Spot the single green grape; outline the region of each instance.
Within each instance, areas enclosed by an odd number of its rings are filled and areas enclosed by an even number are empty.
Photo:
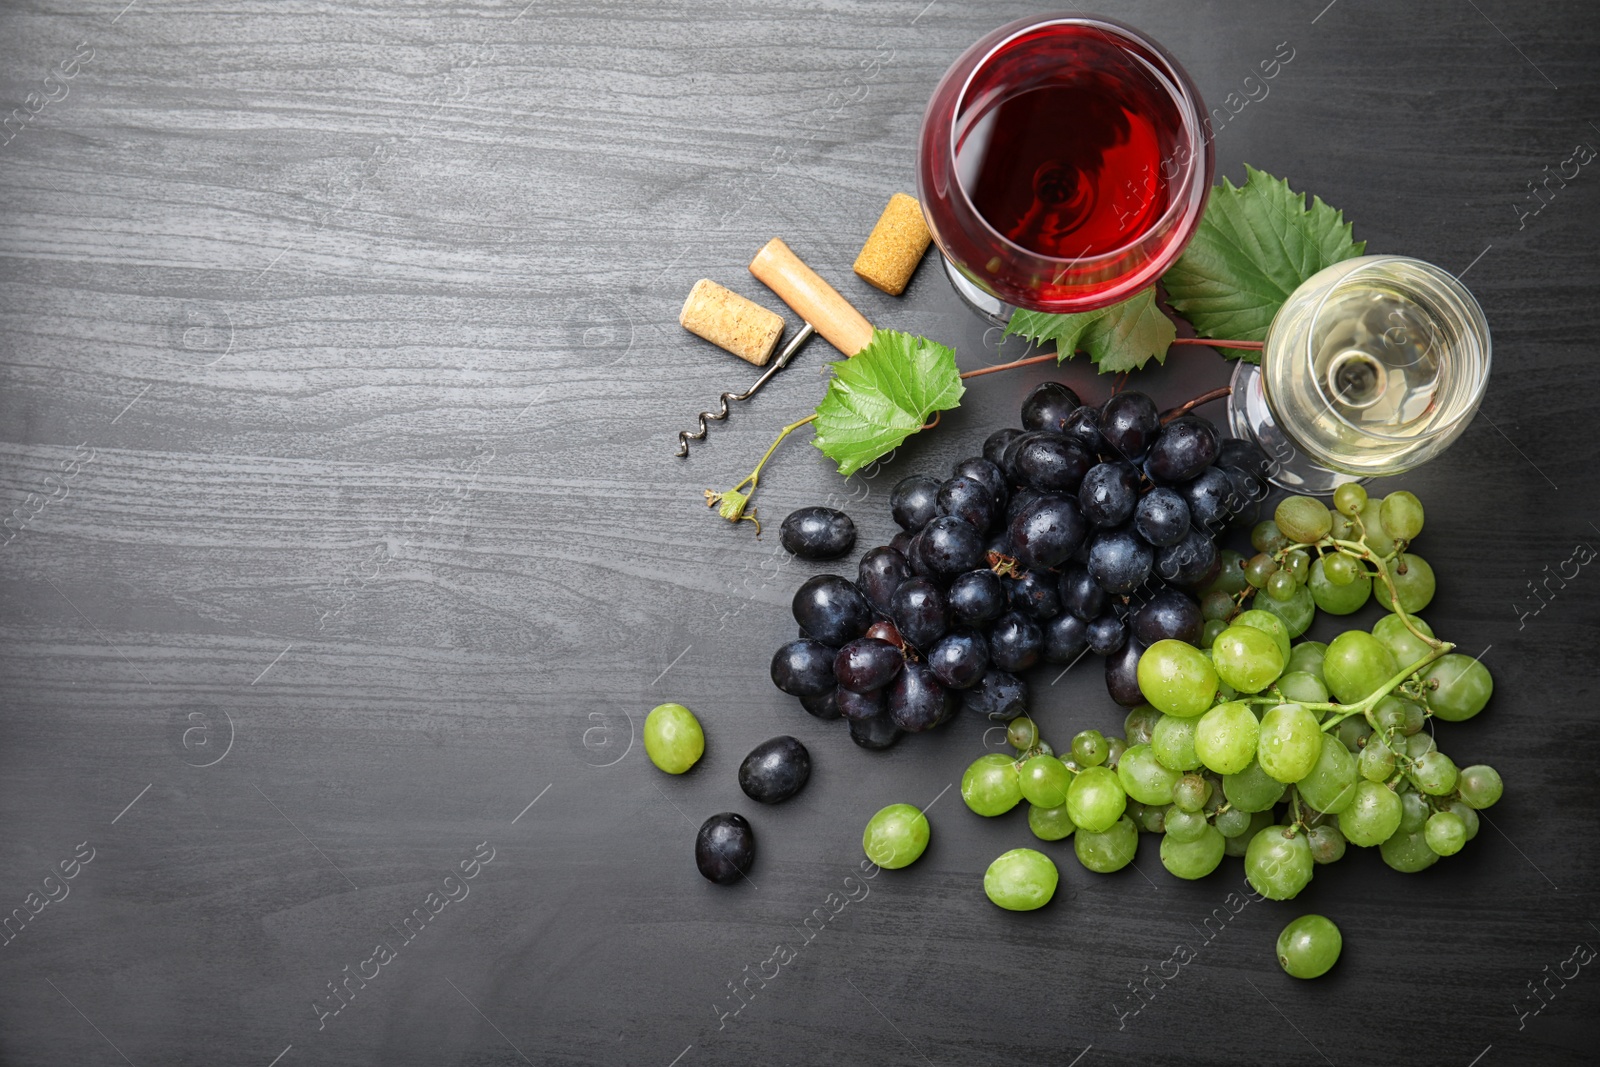
[[[1349,806],[1337,816],[1339,828],[1349,842],[1362,847],[1369,847],[1382,843],[1398,830],[1402,816],[1402,803],[1398,795],[1382,784],[1365,780],[1357,784],[1355,794]]]
[[[1330,694],[1320,678],[1307,672],[1290,670],[1284,673],[1277,681],[1277,688],[1288,701],[1304,703],[1325,703],[1329,701]]]
[[[1408,759],[1417,760],[1429,753],[1435,751],[1437,747],[1436,742],[1432,734],[1420,734],[1414,735],[1397,737],[1396,741],[1404,750],[1404,754]]]
[[[1151,742],[1154,727],[1164,713],[1149,704],[1141,704],[1129,711],[1124,720],[1124,733],[1129,745]]]
[[[1466,829],[1466,835],[1465,840],[1469,842],[1478,834],[1480,821],[1478,813],[1464,801],[1458,799],[1450,802],[1446,805],[1445,809],[1455,814],[1462,819]]]
[[[1261,553],[1251,558],[1245,565],[1244,571],[1248,584],[1257,589],[1263,589],[1268,585],[1271,577],[1278,572],[1278,565],[1272,557],[1266,553]]]
[[[1408,614],[1423,610],[1431,602],[1436,590],[1435,576],[1431,566],[1422,557],[1409,553],[1402,553],[1397,560],[1384,565],[1395,586],[1400,604]],[[1394,610],[1387,586],[1379,576],[1371,580],[1372,593],[1380,605],[1387,611]],[[1399,570],[1403,563],[1405,570]]]
[[[1251,826],[1252,814],[1231,807],[1227,810],[1217,812],[1213,823],[1225,838],[1236,838],[1245,833]]]
[[[1363,718],[1353,716],[1342,720],[1335,728],[1333,733],[1352,753],[1359,753],[1373,731]]]
[[[1339,958],[1342,948],[1342,936],[1338,927],[1322,915],[1308,914],[1291,921],[1280,934],[1277,940],[1277,954],[1280,965],[1289,976],[1307,980],[1319,977],[1332,968]],[[1361,488],[1352,484],[1340,488]]]
[[[643,731],[643,738],[646,754],[653,764],[666,773],[677,775],[687,772],[703,755],[705,747],[704,731],[694,713],[684,705],[676,703],[664,703],[654,708],[647,716]]]
[[[1314,865],[1306,835],[1293,826],[1271,825],[1260,831],[1250,840],[1245,857],[1245,876],[1257,893],[1274,900],[1292,899],[1311,881]]]
[[[1493,682],[1489,671],[1480,661],[1458,653],[1449,653],[1428,667],[1424,680],[1429,689],[1426,703],[1435,716],[1446,721],[1463,721],[1477,715],[1485,706],[1493,692]]]
[[[1459,852],[1466,842],[1466,824],[1459,815],[1447,810],[1434,813],[1427,821],[1424,833],[1425,840],[1430,849],[1441,856],[1449,856]]]
[[[1196,841],[1211,826],[1204,814],[1199,811],[1185,811],[1174,804],[1167,809],[1164,816],[1164,830],[1167,836],[1178,842]]]
[[[1090,832],[1080,829],[1074,836],[1074,852],[1081,864],[1088,869],[1097,873],[1109,874],[1129,864],[1137,852],[1138,832],[1131,819],[1124,816],[1107,829],[1099,832]]]
[[[1332,523],[1329,536],[1337,540],[1353,540],[1356,536],[1354,519],[1341,513],[1335,512],[1332,517]]]
[[[1133,754],[1139,746],[1132,746],[1124,755],[1116,772],[1102,766],[1084,769],[1072,781],[1066,797],[1069,814],[1076,826],[1091,833],[1101,833],[1111,828],[1123,814],[1127,801],[1127,794],[1120,777],[1133,759]],[[1140,769],[1151,767],[1164,771],[1152,757]],[[1170,785],[1168,794],[1162,802],[1170,801]]]
[[[1352,517],[1359,515],[1366,504],[1368,495],[1364,487],[1358,483],[1347,483],[1338,487],[1333,494],[1333,501],[1335,509],[1342,515]]]
[[[1213,872],[1220,864],[1226,849],[1226,840],[1221,833],[1201,819],[1199,834],[1191,839],[1175,838],[1169,825],[1167,833],[1163,836],[1160,847],[1160,858],[1167,870],[1175,876],[1187,880],[1199,879]]]
[[[1503,782],[1499,773],[1492,766],[1477,764],[1463,769],[1459,772],[1457,786],[1461,799],[1473,809],[1482,809],[1490,807],[1498,801],[1503,793]]]
[[[1073,737],[1071,745],[1071,757],[1081,766],[1097,766],[1107,762],[1108,746],[1107,740],[1099,730],[1089,729],[1080,732]]]
[[[1345,855],[1347,844],[1346,839],[1336,826],[1330,823],[1324,823],[1311,828],[1306,834],[1313,860],[1316,864],[1324,865],[1336,862]]]
[[[1398,794],[1402,803],[1402,818],[1397,832],[1409,833],[1421,830],[1432,813],[1432,809],[1424,795],[1409,789]]]
[[[1235,702],[1227,702],[1210,709],[1197,721],[1194,739],[1194,751],[1204,766],[1220,774],[1236,774],[1246,769],[1254,760],[1259,737],[1259,722],[1246,704]]]
[[[1121,737],[1110,737],[1108,741],[1105,765],[1114,770],[1129,744]]]
[[[1270,810],[1248,814],[1249,824],[1243,833],[1227,838],[1225,855],[1242,859],[1247,853],[1249,845],[1257,834],[1274,823],[1274,819]]]
[[[1146,805],[1135,802],[1137,806],[1137,810],[1128,813],[1134,820],[1137,829],[1143,832],[1159,834],[1164,832],[1165,814],[1171,805]]]
[[[1252,813],[1266,811],[1280,800],[1286,789],[1285,785],[1268,775],[1253,759],[1245,769],[1235,774],[1228,774],[1223,776],[1223,791],[1228,801],[1233,807]]]
[[[1303,672],[1315,676],[1319,681],[1323,680],[1322,666],[1327,647],[1325,643],[1314,641],[1302,641],[1292,646],[1286,669],[1287,672]]]
[[[1004,909],[1014,911],[1029,911],[1042,907],[1050,901],[1059,883],[1059,873],[1054,863],[1044,854],[1032,849],[1020,848],[1003,853],[990,864],[984,876],[984,891],[992,902]]]
[[[1222,549],[1219,553],[1219,571],[1215,578],[1200,589],[1202,596],[1217,592],[1232,596],[1242,592],[1248,585],[1243,568],[1246,561],[1244,556],[1238,552],[1230,549]]]
[[[1279,503],[1274,514],[1274,520],[1283,534],[1291,540],[1304,544],[1314,543],[1329,534],[1332,523],[1332,515],[1321,501],[1309,496],[1289,496]]]
[[[1351,581],[1342,585],[1332,582],[1326,575],[1326,569],[1332,558],[1346,559],[1348,557],[1322,557],[1312,566],[1307,587],[1316,606],[1331,614],[1340,615],[1350,614],[1360,609],[1372,595],[1373,583],[1366,581]]]
[[[1403,873],[1415,873],[1433,865],[1440,857],[1427,843],[1424,831],[1404,832],[1397,832],[1380,844],[1380,852],[1385,863],[1394,869]]]
[[[1305,633],[1315,618],[1317,606],[1308,585],[1297,585],[1291,596],[1286,600],[1279,600],[1269,596],[1257,598],[1256,602],[1260,613],[1273,615],[1284,623],[1288,636],[1297,637]]]
[[[1418,662],[1433,650],[1430,645],[1407,628],[1402,617],[1395,614],[1385,614],[1372,628],[1373,636],[1389,650],[1401,667]],[[1426,622],[1416,616],[1410,619],[1421,633],[1433,638],[1433,632]]]
[[[1228,623],[1222,620],[1207,620],[1203,626],[1201,641],[1201,649],[1208,649],[1212,648],[1216,639],[1227,627]]]
[[[1212,621],[1225,620],[1235,612],[1235,602],[1229,593],[1217,590],[1205,594],[1201,601],[1201,608],[1202,616],[1205,621]]]
[[[1263,771],[1276,780],[1286,784],[1297,782],[1309,774],[1317,762],[1324,736],[1315,715],[1301,705],[1291,703],[1274,706],[1264,714],[1259,727],[1257,759]]]
[[[1296,549],[1287,553],[1284,558],[1282,567],[1289,572],[1297,583],[1303,584],[1308,580],[1310,557],[1306,551],[1301,549]]]
[[[1266,587],[1266,593],[1270,599],[1280,602],[1287,601],[1293,598],[1299,586],[1290,572],[1280,570],[1269,577]]]
[[[1252,609],[1241,613],[1233,620],[1234,624],[1258,629],[1272,637],[1280,652],[1286,665],[1292,652],[1291,639],[1294,635],[1284,618],[1274,610]]]
[[[1207,770],[1199,775],[1206,784],[1208,788],[1206,799],[1203,801],[1201,810],[1209,816],[1215,816],[1224,806],[1226,802],[1222,792],[1222,776]],[[1179,787],[1175,786],[1175,795]]]
[[[1039,741],[1039,731],[1035,722],[1027,716],[1019,716],[1008,724],[1006,732],[1008,742],[1021,753],[1034,747]]]
[[[1442,752],[1435,750],[1425,754],[1414,762],[1408,773],[1410,780],[1425,793],[1434,796],[1442,796],[1455,792],[1459,775],[1458,769],[1450,757]]]
[[[1156,758],[1162,765],[1175,771],[1187,771],[1199,768],[1202,762],[1195,751],[1195,739],[1199,719],[1164,715],[1156,724],[1150,744]]]
[[[1421,533],[1424,522],[1424,511],[1419,499],[1408,491],[1401,490],[1388,494],[1380,504],[1380,516],[1386,532],[1392,537],[1409,542]]]
[[[1396,764],[1395,754],[1383,743],[1369,743],[1362,748],[1358,760],[1358,770],[1361,777],[1372,782],[1382,782],[1387,780],[1393,772]]]
[[[1137,666],[1137,679],[1139,688],[1151,705],[1163,712],[1184,717],[1198,716],[1211,707],[1217,690],[1218,672],[1200,650],[1181,641],[1166,638],[1151,645],[1140,655]]]
[[[1399,698],[1390,695],[1384,697],[1365,713],[1365,717],[1376,732],[1385,734],[1396,731],[1402,731],[1408,717],[1403,704]]]
[[[1216,676],[1239,692],[1254,694],[1267,687],[1281,675],[1286,659],[1273,637],[1259,629],[1236,622],[1217,636],[1212,648]],[[1191,714],[1201,714],[1211,706],[1209,701]]]
[[[1286,547],[1291,543],[1273,520],[1264,520],[1253,526],[1251,534],[1251,543],[1258,553],[1272,554]]]
[[[1121,791],[1138,802],[1148,805],[1166,805],[1172,803],[1173,789],[1181,777],[1180,772],[1162,765],[1150,745],[1139,745],[1128,748],[1114,773]],[[1105,800],[1099,817],[1095,819],[1096,829],[1103,829],[1110,825],[1121,812],[1120,807],[1111,815],[1111,801]],[[1085,824],[1075,816],[1075,822]]]
[[[888,869],[903,868],[918,859],[924,852],[930,839],[931,827],[924,814],[912,805],[900,803],[887,806],[875,813],[867,823],[863,836],[863,848],[869,860],[880,867]]]
[[[961,793],[968,807],[977,814],[988,817],[1001,815],[1015,807],[1022,799],[1021,779],[1017,765],[1010,756],[1000,753],[990,753],[979,757],[964,772],[961,783]]]
[[[1362,568],[1354,559],[1340,552],[1333,552],[1320,558],[1314,566],[1319,567],[1324,581],[1335,588],[1349,587],[1360,576]]]
[[[1342,744],[1324,735],[1317,759],[1311,770],[1296,784],[1301,796],[1313,809],[1329,814],[1339,814],[1353,802],[1358,780],[1358,759]]]
[[[1022,795],[1030,804],[1040,807],[1050,808],[1065,804],[1069,787],[1073,779],[1072,774],[1061,760],[1052,755],[1037,755],[1026,760],[1020,769],[1020,787]]]
[[[1360,520],[1365,532],[1364,542],[1373,553],[1379,556],[1388,556],[1394,549],[1394,541],[1383,525],[1380,512],[1380,502],[1369,499],[1360,516]]]
[[[1029,807],[1028,820],[1030,829],[1038,839],[1049,841],[1060,840],[1071,835],[1076,828],[1070,817],[1065,804],[1051,808]]]
[[[1173,803],[1180,811],[1200,813],[1211,799],[1214,791],[1210,781],[1198,774],[1186,774],[1173,786]]]
[[[1378,689],[1399,670],[1393,656],[1375,637],[1365,631],[1353,630],[1339,634],[1329,645],[1323,666],[1323,677],[1335,699],[1342,704],[1357,703]]]

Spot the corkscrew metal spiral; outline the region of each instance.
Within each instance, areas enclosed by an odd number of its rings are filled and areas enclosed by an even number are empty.
[[[709,429],[709,421],[723,421],[729,416],[729,401],[741,402],[749,399],[790,362],[815,331],[810,323],[805,323],[783,349],[759,379],[747,390],[740,394],[725,392],[719,396],[719,410],[715,413],[708,411],[701,412],[698,417],[698,432],[680,431],[678,435],[680,443],[676,455],[681,458],[688,456],[690,440],[705,440]]]

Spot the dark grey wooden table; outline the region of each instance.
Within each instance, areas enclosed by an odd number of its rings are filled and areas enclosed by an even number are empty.
[[[1533,207],[1529,190],[1583,145],[1600,146],[1599,10],[1582,2],[1104,3],[1172,47],[1215,104],[1286,42],[1294,58],[1217,136],[1221,172],[1239,180],[1246,160],[1342,206],[1373,250],[1411,253],[1466,275],[1495,331],[1495,375],[1481,414],[1449,454],[1402,480],[1429,508],[1421,551],[1442,576],[1430,621],[1494,670],[1498,694],[1479,720],[1440,731],[1450,752],[1501,767],[1509,793],[1465,854],[1408,878],[1364,852],[1322,872],[1300,899],[1203,924],[1244,883],[1237,860],[1196,885],[1166,875],[1148,838],[1134,870],[1092,877],[1060,847],[1062,892],[1040,913],[1004,914],[982,898],[981,871],[999,851],[1033,843],[1020,813],[987,823],[945,791],[984,744],[977,721],[870,755],[771,687],[766,668],[807,565],[707,514],[699,492],[742,476],[776,429],[815,404],[828,351],[819,343],[685,461],[673,458],[674,432],[750,369],[680,330],[675,315],[692,282],[706,275],[776,306],[743,266],[778,233],[877,320],[954,343],[966,368],[1013,356],[959,306],[931,257],[901,300],[867,289],[847,269],[888,194],[913,187],[914,138],[933,83],[966,43],[1033,6],[916,0],[654,4],[22,1],[0,13],[0,491],[0,679],[0,1060],[5,1064],[1113,1064],[1571,1064],[1593,1062],[1600,994],[1596,965],[1596,660],[1600,575],[1571,564],[1577,544],[1598,545],[1595,326],[1600,173],[1587,164]],[[887,488],[974,451],[1045,370],[976,380],[964,406],[871,477],[844,482],[802,441],[774,461],[761,510],[846,499],[867,547],[888,538]],[[893,801],[930,804],[935,841],[921,863],[852,889],[866,816]],[[786,732],[810,745],[816,773],[794,802],[753,811],[733,773],[752,744]],[[691,863],[694,826],[725,808],[750,815],[762,848],[750,885],[712,887]],[[671,780],[644,759],[638,732],[648,708],[670,698],[693,706],[711,738],[700,767]],[[1347,946],[1335,973],[1310,984],[1283,976],[1271,948],[1284,921],[1314,909],[1341,923]],[[1121,724],[1092,662],[1035,689],[1048,734]],[[1191,349],[1137,382],[1166,404],[1225,380],[1222,361]],[[1057,375],[1097,401],[1111,386],[1076,364]],[[776,977],[742,986],[782,944],[795,952]],[[1196,957],[1170,977],[1177,944]]]

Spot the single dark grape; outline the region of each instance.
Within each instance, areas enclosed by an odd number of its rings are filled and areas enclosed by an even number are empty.
[[[1099,408],[1085,406],[1077,409],[1068,416],[1061,430],[1063,434],[1077,443],[1092,455],[1103,456],[1111,451],[1100,431]]]
[[[970,478],[983,484],[989,491],[998,511],[1002,512],[1009,496],[1008,487],[1003,473],[997,463],[985,457],[971,457],[957,462],[952,468],[952,477]]]
[[[1163,427],[1149,454],[1149,472],[1157,483],[1174,484],[1193,479],[1214,462],[1219,452],[1219,439],[1216,431],[1210,422],[1199,416],[1185,415],[1172,420]]]
[[[853,521],[845,513],[826,507],[815,506],[798,509],[790,513],[781,524],[779,536],[781,547],[801,559],[820,560],[837,558],[846,554],[853,548],[856,540],[856,531]]]
[[[742,815],[725,811],[709,817],[698,830],[695,845],[695,861],[701,874],[715,883],[725,885],[738,881],[751,869],[755,856],[755,838],[752,827]]]
[[[1098,527],[1119,526],[1132,516],[1139,501],[1140,474],[1132,465],[1121,461],[1113,461],[1096,465],[1089,470],[1080,486],[1077,498],[1082,512],[1091,525]]]
[[[836,699],[837,687],[834,687],[824,694],[799,697],[799,701],[808,713],[820,719],[827,720],[836,720],[842,716]]]
[[[1048,431],[1040,431],[1030,437],[1019,438],[1013,465],[1021,483],[1044,492],[1072,493],[1077,491],[1084,477],[1094,462],[1094,458],[1078,444],[1061,434]]]
[[[849,721],[849,731],[852,741],[860,747],[871,750],[881,750],[889,748],[898,741],[903,733],[886,711],[870,719]]]
[[[746,795],[760,803],[775,804],[788,799],[800,791],[808,781],[811,768],[809,752],[799,740],[791,736],[783,735],[764,742],[754,748],[741,763],[738,773],[739,785]]]
[[[886,713],[886,699],[884,690],[875,690],[863,693],[856,693],[841,686],[836,688],[835,693],[838,710],[843,717],[854,722],[871,718]]]
[[[905,661],[900,649],[885,641],[873,638],[863,637],[847,643],[838,652],[834,660],[833,673],[837,684],[844,689],[862,694],[881,689],[901,670]]]
[[[1158,591],[1132,613],[1132,631],[1140,642],[1147,647],[1161,640],[1177,640],[1193,645],[1199,644],[1205,620],[1199,605],[1189,596],[1177,589],[1165,588]]]
[[[1100,431],[1109,451],[1116,456],[1130,463],[1139,463],[1154,443],[1161,429],[1158,410],[1153,400],[1144,394],[1134,391],[1127,391],[1111,396],[1100,409]]]
[[[861,635],[872,622],[872,608],[866,598],[854,584],[837,575],[816,575],[800,586],[791,602],[794,619],[818,641],[837,647]]]
[[[1222,470],[1229,480],[1228,506],[1232,525],[1247,528],[1254,526],[1260,518],[1261,507],[1269,491],[1267,485],[1253,475],[1236,467],[1226,467],[1218,465],[1217,469]]]
[[[988,646],[982,636],[973,630],[959,630],[947,634],[934,644],[928,653],[926,662],[936,679],[947,688],[959,690],[967,689],[981,680],[989,664]]]
[[[1004,520],[1008,531],[1010,526],[1020,514],[1026,510],[1031,504],[1047,495],[1035,490],[1024,486],[1014,491],[1009,498],[1005,512]]]
[[[979,529],[954,516],[940,516],[931,521],[920,534],[923,556],[933,575],[948,582],[958,574],[982,567],[986,561],[983,536]]]
[[[901,480],[890,492],[891,516],[903,529],[914,533],[919,530],[937,515],[936,502],[940,482],[926,476],[914,475]]]
[[[914,535],[912,532],[902,530],[894,535],[889,542],[889,547],[898,551],[904,556],[908,556],[910,545]]]
[[[1176,545],[1162,548],[1158,551],[1155,564],[1155,573],[1165,580],[1184,585],[1196,585],[1202,583],[1219,565],[1218,553],[1213,541],[1204,531],[1191,527],[1183,540]]]
[[[1081,401],[1074,391],[1059,382],[1044,382],[1034,388],[1025,399],[1021,407],[1021,423],[1026,430],[1046,429],[1059,432],[1067,417],[1081,406]]]
[[[926,664],[908,663],[905,668],[887,688],[887,710],[895,725],[908,732],[922,732],[940,723],[949,713],[949,707],[956,699],[938,681]]]
[[[1042,658],[1048,663],[1062,664],[1074,662],[1088,649],[1088,623],[1073,613],[1063,613],[1046,623],[1043,628],[1044,639]]]
[[[1065,496],[1047,495],[1034,500],[1010,523],[1009,533],[1015,558],[1025,567],[1031,569],[1050,569],[1067,560],[1082,543],[1088,530],[1087,524],[1074,501]]]
[[[1107,603],[1107,594],[1089,573],[1086,567],[1080,564],[1071,564],[1064,568],[1058,584],[1058,592],[1063,609],[1085,621],[1093,619],[1102,613]]]
[[[1091,540],[1087,570],[1101,587],[1113,595],[1124,596],[1131,593],[1148,579],[1155,556],[1154,549],[1127,527],[1097,531]]]
[[[918,649],[929,649],[948,629],[948,607],[944,594],[934,582],[926,578],[911,578],[900,585],[893,596],[891,616],[895,626],[904,640]]]
[[[1016,612],[1008,612],[993,623],[989,635],[990,661],[1001,670],[1012,672],[1028,669],[1038,661],[1043,645],[1043,633],[1036,622]]]
[[[773,682],[782,691],[799,697],[819,697],[831,692],[836,684],[833,671],[835,650],[814,639],[802,638],[785,644],[777,650],[772,661],[770,671]]]
[[[1178,491],[1185,501],[1193,524],[1214,534],[1225,527],[1232,513],[1231,503],[1234,497],[1234,489],[1227,472],[1214,466],[1203,469],[1198,476],[1178,486]]]
[[[1086,636],[1090,649],[1098,655],[1110,655],[1123,647],[1128,638],[1128,629],[1124,620],[1112,612],[1107,612],[1087,624]]]
[[[947,594],[947,600],[952,620],[961,625],[981,627],[1001,615],[1008,607],[1006,591],[1000,578],[988,569],[979,569],[959,575],[952,583]]]
[[[1107,657],[1105,661],[1106,682],[1109,694],[1116,703],[1125,707],[1136,707],[1147,702],[1138,684],[1137,669],[1138,661],[1144,650],[1145,646],[1135,638],[1130,638],[1120,650]]]
[[[1032,571],[1024,571],[1017,575],[1004,579],[1008,601],[1010,609],[1040,621],[1052,619],[1062,611],[1056,580],[1052,577],[1044,577]]]
[[[934,573],[932,567],[924,553],[926,543],[923,534],[924,528],[911,536],[909,546],[904,553],[914,576],[929,577]]]
[[[903,649],[905,644],[904,640],[890,619],[876,619],[863,636],[887,642],[898,649]]]
[[[992,666],[977,685],[962,694],[962,703],[969,712],[997,721],[1009,721],[1027,712],[1028,688],[1025,682],[1008,672],[998,669]]]
[[[986,439],[983,446],[983,458],[999,466],[1010,443],[1023,433],[1021,429],[1008,427],[997,430],[990,434]]]
[[[940,516],[948,516],[961,519],[980,532],[988,530],[997,515],[997,507],[993,495],[985,484],[975,479],[964,477],[953,477],[941,485],[937,498],[937,508]]]
[[[1157,548],[1178,544],[1190,530],[1190,516],[1187,504],[1181,495],[1173,489],[1158,487],[1145,494],[1139,501],[1134,514],[1134,530],[1146,541]]]
[[[910,565],[902,553],[891,547],[875,547],[865,553],[859,563],[857,584],[873,609],[886,615],[890,609],[892,594],[899,584],[912,576]]]

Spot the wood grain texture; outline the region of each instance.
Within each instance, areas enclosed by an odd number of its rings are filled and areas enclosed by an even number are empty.
[[[822,390],[819,343],[679,461],[675,435],[722,390],[745,388],[756,372],[678,327],[677,312],[696,278],[736,281],[763,242],[777,234],[875,323],[953,343],[968,369],[1019,357],[959,305],[931,256],[898,299],[853,278],[849,266],[891,192],[913,189],[915,137],[933,83],[968,42],[1035,5],[914,0],[621,3],[27,0],[0,11],[0,118],[21,107],[0,143],[0,508],[19,528],[0,555],[0,909],[19,907],[85,841],[95,856],[0,952],[0,1064],[545,1064],[1585,1064],[1600,1033],[1600,978],[1587,966],[1536,1014],[1530,990],[1595,930],[1598,575],[1586,569],[1531,611],[1530,585],[1600,531],[1593,294],[1600,286],[1600,172],[1588,166],[1529,219],[1514,206],[1581,141],[1600,146],[1599,12],[1579,1],[1103,4],[1169,45],[1215,104],[1284,41],[1295,50],[1270,90],[1217,131],[1220,172],[1239,180],[1247,160],[1343,207],[1369,245],[1464,270],[1495,331],[1494,378],[1481,416],[1447,455],[1400,481],[1428,505],[1425,553],[1442,578],[1430,621],[1494,669],[1498,695],[1482,718],[1441,731],[1448,752],[1500,766],[1509,793],[1463,856],[1407,879],[1363,853],[1327,870],[1292,904],[1251,904],[1211,937],[1200,926],[1242,881],[1237,863],[1192,886],[1166,876],[1147,839],[1135,869],[1095,878],[1064,853],[1061,899],[1034,915],[1001,914],[981,897],[981,872],[999,851],[1033,843],[1020,816],[978,821],[947,788],[985,744],[976,721],[869,756],[768,684],[770,652],[794,631],[786,606],[812,565],[709,515],[699,490],[730,485]],[[1073,364],[981,379],[959,409],[870,475],[843,482],[804,440],[785,446],[756,502],[768,518],[832,498],[856,518],[862,551],[892,534],[885,498],[897,479],[971,455],[1034,383],[1054,375],[1098,401],[1112,384]],[[807,943],[803,922],[857,871],[861,825],[883,804],[933,802],[934,843],[915,868],[881,874]],[[813,782],[788,805],[753,811],[734,775],[750,746],[785,732],[811,747]],[[745,810],[761,842],[752,884],[720,890],[692,869],[693,828],[716,810]],[[694,706],[710,736],[703,764],[680,780],[655,772],[637,740],[645,711],[668,698]],[[1035,680],[1049,735],[1121,725],[1094,663]],[[1287,980],[1271,957],[1282,924],[1307,910],[1334,917],[1347,939],[1338,970],[1314,984]],[[1229,368],[1192,349],[1139,380],[1164,405],[1222,382]],[[496,857],[409,942],[397,928],[482,841]],[[399,951],[321,1030],[312,1004],[383,941]],[[1198,957],[1132,1016],[1129,991],[1182,943]],[[782,942],[800,950],[735,1018],[728,997]]]

